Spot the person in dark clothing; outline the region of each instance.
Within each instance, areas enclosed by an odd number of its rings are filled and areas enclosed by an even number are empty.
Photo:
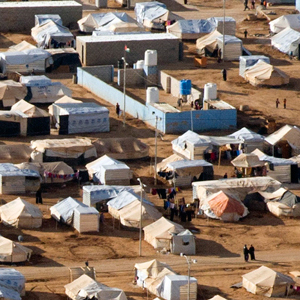
[[[255,249],[253,245],[252,244],[249,248],[250,259],[253,260],[255,260]]]
[[[247,38],[248,32],[246,28],[244,32],[244,37]]]
[[[226,172],[223,177],[223,178],[227,179],[225,178],[228,178],[228,176]]]
[[[42,197],[42,193],[41,188],[39,188],[36,193],[36,204],[43,204]]]
[[[243,249],[244,258],[245,262],[248,262],[249,256],[249,251],[247,247],[247,245],[245,245]]]
[[[226,81],[227,79],[227,73],[226,69],[222,69],[221,74],[222,72],[223,80]]]
[[[120,107],[118,103],[116,103],[116,113],[119,119],[120,111]]]
[[[250,9],[248,5],[248,0],[245,0],[244,3],[244,12],[246,9],[250,10]]]

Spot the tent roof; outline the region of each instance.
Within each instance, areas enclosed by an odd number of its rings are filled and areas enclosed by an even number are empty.
[[[239,130],[227,136],[243,141],[244,142],[260,142],[264,141],[264,136],[263,136],[252,131],[245,127],[244,127]]]
[[[172,33],[172,32],[179,33],[209,33],[215,30],[215,26],[212,23],[205,19],[188,20],[184,19],[186,20],[180,20],[176,21],[173,25],[167,26],[167,32]]]
[[[294,280],[290,277],[279,272],[277,272],[265,266],[261,266],[261,267],[242,276],[242,277],[256,285],[258,285],[262,287],[273,287],[278,285],[287,284],[293,284]]]
[[[87,102],[75,103],[76,102],[69,103],[71,102],[58,103],[56,102],[52,104],[53,108],[55,105],[63,110],[58,114],[61,115],[65,115],[86,114],[94,114],[107,113],[110,111],[105,107],[100,105],[92,102],[91,103]]]
[[[219,31],[215,30],[209,34],[197,39],[196,43],[196,47],[198,50],[202,50],[203,48],[207,47],[210,52],[213,52],[217,45],[217,37],[221,37],[222,35]]]
[[[37,47],[36,46],[31,44],[24,40],[25,41],[20,42],[20,43],[9,47],[7,51],[8,52],[23,51],[23,50],[32,49],[37,49]]]
[[[190,130],[189,130],[177,138],[172,141],[172,145],[177,145],[184,149],[185,145],[186,140],[187,141],[192,144],[195,145],[207,145],[207,147],[210,143],[210,141],[209,137],[203,136],[204,137],[200,137],[200,135]]]
[[[293,52],[295,56],[298,52],[298,45],[300,42],[300,32],[296,31],[289,27],[288,27],[283,30],[272,37],[271,38],[271,42],[272,46],[276,47],[278,50],[284,53],[290,54],[290,51],[294,51]]]
[[[155,259],[153,259],[153,260],[142,263],[137,263],[134,265],[135,269],[140,270],[141,270],[147,274],[147,278],[148,277],[156,278],[159,273],[164,269],[166,268],[172,271],[171,267],[165,263],[163,263]]]
[[[8,288],[0,285],[0,298],[6,300],[20,300],[22,299],[19,293],[13,289],[12,288]]]
[[[108,202],[108,206],[118,210],[121,209],[136,200],[139,200],[140,197],[134,193],[130,191],[124,190],[125,191],[121,191],[118,195]],[[143,201],[145,201],[144,198]]]
[[[151,2],[141,2],[136,3],[135,7],[134,11],[135,9],[136,18],[139,23],[143,23],[143,19],[147,19],[151,21],[158,18],[163,15],[169,12],[165,4],[162,3],[157,1],[153,1]]]
[[[23,176],[38,177],[39,179],[40,175],[38,172],[28,169],[20,169],[16,166],[10,163],[0,163],[0,174],[3,176]]]
[[[36,14],[35,17],[35,25],[39,25],[40,26],[49,21],[50,20],[51,20],[56,23],[63,26],[61,17],[57,14]]]
[[[29,117],[49,117],[49,114],[45,111],[32,104],[31,104],[24,100],[20,100],[11,107],[11,111],[20,111],[25,114]]]
[[[269,22],[270,28],[270,30],[274,33],[278,33],[288,27],[289,27],[295,30],[300,30],[300,14],[292,14],[288,15],[284,15],[277,18],[276,19]]]
[[[107,155],[104,155],[99,158],[86,165],[86,168],[93,173],[95,173],[101,170],[101,167],[105,166],[109,166],[116,165],[117,167],[121,167],[123,165],[127,165],[122,162],[112,158]]]
[[[271,163],[275,166],[284,165],[289,165],[296,164],[298,163],[290,159],[278,158],[273,156],[269,156],[264,153],[260,150],[259,149],[255,149],[252,153],[258,156],[259,160],[262,161]]]
[[[238,43],[242,44],[242,40],[236,37],[237,36],[229,35],[225,35],[224,40],[225,40],[225,44]],[[217,36],[217,38],[216,38],[218,42],[223,43],[223,35],[221,36]]]
[[[271,134],[265,138],[265,141],[272,145],[274,145],[278,143],[278,142],[282,140],[286,140],[292,148],[296,149],[300,148],[300,130],[297,126],[285,125],[283,127]]]
[[[176,154],[172,154],[172,155],[164,159],[159,163],[157,165],[157,171],[156,169],[157,173],[159,171],[165,171],[167,170],[167,166],[169,163],[183,160],[184,159],[180,156]]]
[[[20,77],[20,81],[21,83],[26,85],[27,86],[47,86],[52,84],[52,83],[51,79],[44,75],[33,75],[29,76],[22,76]]]
[[[259,167],[264,165],[264,162],[260,160],[258,156],[252,153],[243,153],[239,155],[234,159],[230,162],[236,167],[247,168],[255,167]]]
[[[32,252],[32,250],[24,246],[19,243],[13,241],[2,236],[0,236],[0,242],[1,256],[10,256],[15,254],[17,255],[20,253],[31,254]],[[27,255],[26,256],[27,258]]]
[[[80,206],[82,205],[76,207],[75,206],[74,211],[76,211],[80,214],[82,215],[87,214],[97,214],[98,216],[99,212],[96,208],[92,207],[84,206]]]
[[[5,162],[9,161],[14,163],[18,163],[22,162],[27,161],[31,158],[30,157],[32,150],[28,145],[22,144],[14,144],[10,145],[0,145],[0,161]]]

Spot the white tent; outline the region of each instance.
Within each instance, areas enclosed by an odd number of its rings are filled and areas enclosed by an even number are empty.
[[[52,107],[53,109],[53,115],[59,126],[59,134],[87,133],[98,132],[109,132],[109,110],[105,107],[104,107],[92,102],[90,103],[85,102],[83,103],[53,103]]]
[[[82,163],[83,161],[97,157],[96,150],[89,138],[70,138],[68,139],[55,139],[35,140],[31,141],[31,148],[34,150],[32,154],[32,161],[36,162],[51,161],[64,161],[68,163],[69,160],[75,164]]]
[[[300,32],[296,31],[289,27],[286,28],[272,37],[271,38],[271,45],[276,48],[280,51],[287,54],[297,56],[298,54],[298,46],[300,42]]]
[[[223,51],[221,51],[221,58],[225,60],[239,60],[239,58],[242,54],[242,40],[234,36],[229,35],[225,35],[224,39],[225,43],[224,47],[225,57]],[[219,36],[218,38],[217,36],[217,44],[219,49],[223,49],[223,36]]]
[[[35,26],[40,26],[46,23],[50,20],[51,20],[56,23],[60,25],[64,25],[63,24],[61,17],[57,14],[38,14],[36,15],[35,16]]]
[[[166,300],[178,300],[185,299],[196,300],[197,298],[197,278],[193,277],[188,278],[188,276],[180,275],[166,275],[163,280],[157,288],[161,297]],[[190,291],[190,295],[188,297],[188,290]],[[188,284],[190,285],[188,288]]]
[[[225,30],[225,35],[230,35],[235,36],[236,32],[236,22],[234,18],[230,17],[225,17],[225,25],[224,22],[224,17],[213,17],[206,19],[210,22],[215,26],[217,30],[223,34],[223,27]]]
[[[2,80],[4,81],[0,81],[0,99],[2,102],[3,107],[10,107],[18,101],[22,99],[27,95],[27,91],[26,87],[22,84],[14,81],[12,80]]]
[[[93,207],[77,206],[74,210],[73,222],[73,226],[79,233],[90,232],[98,232],[99,230],[99,220],[100,216],[98,211]]]
[[[257,295],[261,295],[269,297],[285,297],[291,294],[294,290],[290,287],[294,284],[294,280],[290,277],[279,272],[273,270],[265,266],[261,266],[261,267],[242,276],[243,280],[243,286],[247,291]]]
[[[198,54],[202,55],[206,55],[210,56],[217,55],[217,37],[221,37],[223,36],[218,30],[214,30],[213,32],[197,39],[196,43],[196,47]]]
[[[289,83],[289,76],[278,68],[261,60],[257,60],[259,61],[254,65],[245,70],[244,75],[245,80],[249,82],[251,84],[255,86],[278,86],[285,85]]]
[[[18,198],[0,207],[0,211],[1,221],[6,225],[10,225],[19,228],[38,228],[42,226],[42,219],[43,215],[40,209],[36,206],[20,198]]]
[[[284,15],[277,18],[276,19],[269,22],[270,30],[272,32],[276,34],[285,29],[288,27],[293,29],[297,31],[300,31],[300,14],[292,14],[288,15]]]
[[[128,300],[123,290],[116,288],[111,288],[107,286],[96,281],[87,275],[84,274],[70,283],[65,286],[65,292],[68,297],[73,300],[93,299],[98,300],[106,299],[117,300]]]
[[[267,63],[270,63],[270,61],[269,57],[262,55],[250,55],[246,56],[240,56],[239,59],[239,75],[243,77],[244,77],[244,74],[247,69],[248,68],[254,65],[259,61],[257,60],[261,60]]]
[[[177,20],[184,19],[174,14],[167,9],[166,5],[160,2],[156,1],[151,1],[153,2],[144,2],[136,3],[134,10],[135,12],[137,22],[147,28],[159,29],[163,29],[164,27],[164,23],[169,20]]]
[[[25,278],[23,274],[16,270],[11,268],[0,268],[0,288],[3,287],[10,289],[17,292],[22,296],[26,295],[25,294]]]
[[[160,218],[160,219],[149,225],[143,228],[144,232],[144,239],[156,249],[160,249],[164,248],[168,250],[172,249],[171,248],[173,233],[179,233],[185,230],[184,229],[180,224],[178,224],[170,221],[163,217]]]
[[[188,229],[177,234],[174,234],[172,240],[171,249],[171,253],[175,254],[179,254],[183,253],[186,255],[195,255],[196,253],[196,248],[195,237]]]
[[[82,103],[82,101],[78,100],[76,100],[67,95],[65,95],[58,99],[59,100],[54,101],[54,103]],[[54,116],[53,115],[53,105],[51,105],[48,107],[48,111],[50,115],[54,118],[54,122],[56,122],[56,120]]]
[[[61,45],[70,47],[74,41],[74,37],[68,28],[61,25],[49,19],[49,20],[45,22],[41,25],[37,25],[31,29],[31,34],[32,38],[36,41],[39,48],[59,48]]]
[[[20,169],[14,165],[9,163],[2,163],[0,166],[0,194],[20,194],[28,192],[36,192],[40,187],[41,180],[40,175],[38,172],[28,169]]]
[[[20,300],[22,299],[19,293],[12,289],[8,288],[5,287],[0,285],[0,299],[7,300]]]
[[[115,159],[111,158],[105,155],[92,162],[86,165],[90,178],[97,182],[108,185],[130,185],[130,181],[132,178],[132,172],[128,166],[124,163]]]
[[[8,239],[2,236],[0,236],[0,261],[3,262],[16,263],[20,262],[29,261],[30,258],[32,253],[32,250],[22,245],[21,244]]]
[[[16,71],[22,73],[28,73],[33,71],[41,72],[45,72],[46,67],[45,62],[47,58],[51,56],[51,54],[44,50],[35,48],[36,49],[31,49],[20,51],[9,51],[0,53],[0,67],[2,73],[14,72]]]
[[[32,49],[37,49],[37,47],[31,44],[24,40],[18,44],[10,46],[7,51],[7,52],[11,52],[27,50]]]
[[[67,197],[56,204],[54,206],[50,207],[51,216],[56,220],[70,225],[71,223],[72,225],[73,221],[74,210],[79,207],[86,207],[88,206],[79,201],[71,197]]]
[[[204,19],[198,19],[194,20],[179,20],[177,21],[173,24],[166,27],[168,33],[170,33],[182,39],[185,39],[194,40],[199,38],[210,33],[215,30],[215,26],[210,22]]]

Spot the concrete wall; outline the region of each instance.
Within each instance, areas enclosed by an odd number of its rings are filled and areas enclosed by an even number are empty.
[[[201,131],[236,128],[237,114],[236,109],[216,110],[197,110],[181,112],[166,113],[156,108],[153,104],[141,103],[133,98],[126,95],[125,100],[125,112],[141,120],[154,127],[156,126],[156,119],[158,130],[164,133],[183,133],[191,129],[195,131]],[[114,105],[118,102],[120,105],[121,110],[124,110],[124,94],[110,85],[92,75],[89,71],[90,67],[77,68],[78,83],[93,93]]]
[[[89,73],[94,76],[101,79],[103,81],[107,83],[109,83],[113,82],[114,76],[114,66],[110,65],[107,65],[105,66],[90,67],[89,69]]]
[[[35,14],[59,14],[62,19],[64,26],[68,27],[73,24],[77,25],[77,21],[82,18],[82,5],[75,1],[20,1],[16,2],[0,2],[0,24],[1,32],[23,32],[30,33],[32,28],[35,24]]]
[[[129,49],[130,47],[130,53],[126,53],[126,61],[131,65],[139,60],[143,60],[144,58],[145,51],[150,49],[157,50],[158,65],[160,64],[175,63],[179,61],[179,39],[151,40],[130,40],[126,42],[124,41],[100,41],[98,42],[94,40],[89,41],[80,37],[76,37],[76,49],[79,54],[83,66],[91,66],[112,64],[117,67],[117,61],[124,57],[124,51],[125,43]]]
[[[131,69],[127,68],[126,71],[126,86],[144,86],[145,84],[144,70],[142,69]],[[119,69],[118,72],[118,85],[123,86],[124,78],[124,69]]]

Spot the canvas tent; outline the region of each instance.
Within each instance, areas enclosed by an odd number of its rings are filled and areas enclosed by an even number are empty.
[[[64,95],[66,96],[63,96],[55,101],[53,102],[56,103],[82,103],[82,101],[78,100],[76,100],[70,97],[71,96]],[[53,105],[50,105],[48,108],[49,115],[50,114],[53,118],[53,122],[56,123],[56,120],[53,114]]]
[[[73,222],[73,226],[79,233],[90,232],[99,232],[99,220],[100,216],[98,211],[93,207],[77,206],[74,210]]]
[[[214,30],[213,32],[197,39],[196,44],[197,53],[200,55],[207,56],[217,56],[217,51],[218,47],[217,41],[217,37],[222,37],[222,35],[218,30]]]
[[[0,166],[0,194],[4,195],[11,194],[20,194],[28,192],[36,192],[40,187],[41,180],[40,175],[38,172],[28,169],[20,169],[14,165],[10,163],[2,163]]]
[[[54,48],[65,47],[65,46],[69,47],[73,45],[74,41],[74,37],[68,28],[61,25],[57,23],[52,20],[48,19],[48,21],[43,23],[42,25],[38,25],[34,26],[31,30],[31,34],[32,38],[36,41],[39,48]]]
[[[217,30],[223,34],[223,29],[225,29],[225,35],[230,35],[235,36],[236,30],[236,22],[234,18],[230,17],[225,17],[225,25],[224,22],[224,17],[212,17],[207,19],[210,22],[215,26],[216,30]]]
[[[106,155],[105,155],[86,165],[86,170],[87,168],[90,178],[94,180],[92,181],[99,182],[102,184],[109,185],[130,185],[130,181],[133,175],[131,170],[126,164],[122,162],[112,158]]]
[[[181,232],[173,235],[171,247],[171,253],[175,254],[179,254],[183,253],[186,255],[195,255],[196,253],[196,249],[195,236],[189,230],[185,230]]]
[[[172,34],[180,38],[180,39],[193,40],[197,39],[215,30],[215,26],[210,22],[204,19],[197,19],[195,20],[179,20],[177,21],[173,24],[166,27],[167,32]]]
[[[134,10],[135,12],[137,22],[147,28],[151,29],[161,29],[161,31],[164,27],[164,22],[168,21],[169,20],[178,20],[182,19],[182,18],[174,14],[167,9],[166,5],[160,2],[156,1],[151,1],[153,2],[142,2],[136,3]]]
[[[89,133],[96,132],[109,132],[110,129],[109,124],[109,110],[105,107],[104,107],[92,102],[91,103],[86,102],[82,103],[53,103],[52,107],[53,109],[53,115],[58,124],[59,128],[59,134]]]
[[[225,35],[224,40],[225,44],[224,46],[225,58],[222,50],[221,53],[221,57],[222,59],[231,61],[232,60],[239,60],[239,58],[242,54],[243,50],[242,49],[242,40],[234,36],[230,35]],[[219,49],[223,49],[223,36],[220,36],[216,38],[217,40],[217,44]]]
[[[92,144],[90,139],[86,138],[70,138],[68,139],[55,139],[35,140],[31,141],[31,147],[33,150],[32,156],[32,161],[35,162],[63,161],[67,163],[71,166],[81,164],[90,160],[97,156],[95,147]]]
[[[37,49],[37,47],[33,45],[32,44],[27,42],[28,41],[23,40],[23,41],[15,45],[10,46],[7,51],[7,52],[11,52],[27,50],[32,49]]]
[[[27,94],[27,90],[26,88],[23,84],[16,82],[12,80],[2,80],[4,81],[0,81],[0,99],[3,107],[10,107],[18,101],[24,98]]]
[[[219,219],[225,222],[236,222],[240,219],[246,216],[249,212],[245,205],[237,198],[227,193],[224,193],[222,190],[209,196],[202,203],[200,207],[208,217],[212,218]]]
[[[289,27],[286,28],[272,37],[271,38],[271,45],[276,48],[280,51],[286,54],[291,55],[297,56],[299,55],[299,51],[298,46],[300,42],[300,32],[296,31],[293,29]]]
[[[178,224],[170,221],[163,217],[162,217],[153,223],[143,228],[144,232],[144,239],[156,249],[161,249],[165,248],[167,250],[171,250],[172,246],[172,241],[173,233],[179,233],[185,230],[184,229],[180,224]]]
[[[116,288],[111,288],[107,286],[96,281],[87,275],[83,273],[81,276],[65,286],[65,292],[68,297],[73,300],[93,299],[98,300],[106,299],[121,300],[128,300],[123,290]]]
[[[265,142],[272,148],[272,152],[273,156],[277,156],[278,158],[279,154],[282,158],[290,158],[291,156],[298,155],[300,152],[300,130],[297,126],[285,125],[279,129],[265,138]]]
[[[289,15],[284,15],[277,18],[276,19],[269,22],[270,30],[272,32],[276,34],[288,27],[293,29],[297,31],[300,31],[300,14],[291,14]]]
[[[258,156],[260,160],[264,162],[267,166],[267,170],[268,176],[269,176],[281,182],[286,183],[298,183],[298,166],[296,162],[292,160],[288,159],[278,158],[273,156],[269,156],[257,149],[252,152],[253,153]]]
[[[56,162],[34,163],[31,162],[23,163],[16,165],[19,169],[30,169],[39,172],[40,175],[42,179],[43,183],[47,184],[48,183],[62,183],[73,180],[74,179],[76,175],[74,172],[73,168],[72,168],[65,163],[61,161]]]
[[[249,68],[255,65],[259,60],[263,61],[267,63],[270,63],[270,61],[269,57],[262,55],[250,55],[246,56],[240,56],[239,59],[239,75],[243,77],[245,77],[245,71]]]
[[[242,282],[243,286],[247,291],[257,295],[261,295],[269,297],[284,297],[290,295],[294,290],[290,287],[294,284],[294,280],[290,277],[279,272],[273,270],[265,266],[261,266],[261,267],[242,276],[243,280]]]
[[[68,198],[63,199],[53,206],[50,207],[51,216],[56,220],[59,222],[61,222],[65,223],[69,225],[73,223],[73,217],[75,208],[82,207],[86,207],[88,206],[79,201],[71,197],[66,197]]]
[[[9,51],[0,53],[0,66],[1,72],[5,74],[11,72],[28,73],[33,71],[38,72],[45,72],[46,66],[46,60],[52,55],[45,50],[36,48],[34,49],[29,49],[21,51]]]
[[[256,64],[248,68],[244,73],[245,80],[249,82],[251,84],[255,86],[278,86],[285,85],[289,83],[289,76],[278,68],[261,60],[259,60]]]
[[[2,236],[0,236],[0,261],[3,262],[16,263],[20,262],[29,261],[32,253],[32,250],[22,245],[21,244],[8,239]]]
[[[28,145],[22,144],[12,144],[10,145],[0,145],[0,163],[10,162],[15,164],[29,161],[32,150]]]
[[[13,226],[19,228],[38,228],[42,226],[42,219],[43,215],[40,209],[36,206],[20,198],[18,198],[0,207],[0,212],[1,220],[3,224]]]
[[[39,135],[49,135],[50,133],[50,117],[48,113],[32,104],[31,104],[24,100],[20,100],[11,107],[11,111],[14,112],[20,112],[25,115],[24,117],[27,121],[26,135],[24,132],[21,132],[22,135],[32,136]]]
[[[26,282],[24,275],[20,272],[12,268],[0,268],[0,288],[4,287],[13,291],[16,291],[19,295],[24,296],[25,294],[25,280]]]
[[[150,147],[146,144],[140,141],[139,139],[131,137],[125,137],[121,138],[103,138],[97,139],[92,143],[95,147],[97,152],[97,156],[100,157],[107,154],[112,158],[120,160],[137,159],[143,158],[149,156],[149,149]]]
[[[51,20],[56,23],[60,25],[64,25],[63,24],[61,17],[57,14],[36,14],[35,17],[35,26],[40,26],[46,23],[50,20]]]

